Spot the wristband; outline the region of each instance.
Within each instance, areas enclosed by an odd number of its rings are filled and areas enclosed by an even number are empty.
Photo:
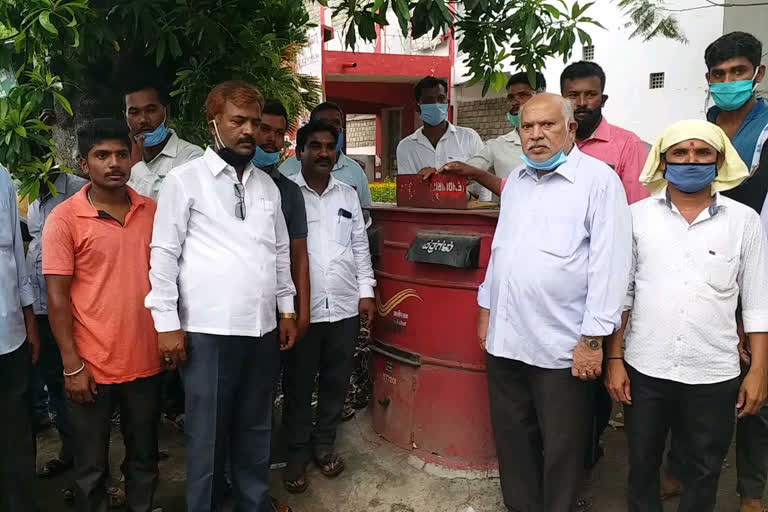
[[[297,314],[295,313],[280,313],[279,316],[280,319],[295,319],[297,318]]]
[[[624,359],[623,356],[619,356],[615,357],[606,357],[606,360],[622,360]]]
[[[85,368],[85,364],[83,361],[82,364],[80,368],[73,372],[69,373],[65,371],[62,372],[64,377],[72,377],[77,375],[82,372]]]

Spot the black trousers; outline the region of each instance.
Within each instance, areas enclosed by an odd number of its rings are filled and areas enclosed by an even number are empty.
[[[768,478],[768,403],[761,408],[758,414],[738,419],[736,431],[737,488],[738,492],[743,499],[762,499]]]
[[[511,512],[570,512],[584,475],[584,447],[592,422],[593,383],[587,383],[572,377],[570,369],[552,370],[539,368],[517,361],[486,354],[486,361],[491,419],[499,464],[502,491],[505,504]]]
[[[285,358],[283,387],[285,396],[284,423],[288,452],[288,460],[292,463],[302,463],[308,461],[313,453],[333,451],[337,427],[340,421],[353,367],[354,348],[360,330],[359,315],[351,318],[331,323],[327,322],[311,324],[304,339],[298,342]],[[318,394],[317,419],[314,428],[311,405],[315,379],[318,374]]]
[[[0,510],[4,512],[34,512],[35,508],[35,442],[32,430],[31,411],[31,404],[29,396],[29,382],[32,368],[29,347],[26,341],[17,349],[7,354],[0,355],[0,410],[4,416],[0,420]]]
[[[48,390],[49,404],[55,415],[56,425],[61,442],[61,447],[59,459],[68,464],[72,463],[73,459],[72,440],[72,429],[70,422],[64,386],[63,367],[60,352],[54,337],[47,315],[36,315],[36,322],[41,343],[40,355],[37,365],[39,373]]]
[[[671,428],[673,438],[678,442],[676,450],[682,465],[679,471],[683,489],[678,512],[702,512],[713,511],[716,503],[717,486],[723,461],[730,443],[735,423],[735,407],[739,386],[739,378],[715,384],[690,385],[647,376],[626,365],[631,384],[632,406],[625,406],[626,432],[629,448],[630,472],[628,490],[628,511],[633,512],[663,512],[660,496],[660,470],[668,432]]]
[[[126,510],[130,512],[151,512],[159,477],[158,464],[158,434],[160,411],[160,394],[161,376],[157,375],[119,384],[100,385],[94,402],[85,404],[68,401],[71,425],[73,429],[75,473],[75,483],[77,491],[77,508],[79,512],[108,512],[107,484],[109,477],[109,451],[112,409],[117,403],[122,414],[120,424],[125,446],[125,458],[122,465],[122,470],[125,477],[126,499]]]

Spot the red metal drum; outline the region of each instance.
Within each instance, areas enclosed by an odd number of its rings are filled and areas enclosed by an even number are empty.
[[[378,287],[377,303],[379,311],[373,330],[374,372],[373,427],[381,436],[430,462],[457,469],[484,470],[495,464],[492,434],[490,425],[484,357],[476,336],[477,290],[483,280],[489,259],[492,239],[498,216],[498,210],[457,210],[392,207],[373,207],[371,211],[374,226],[372,232],[372,250]]]

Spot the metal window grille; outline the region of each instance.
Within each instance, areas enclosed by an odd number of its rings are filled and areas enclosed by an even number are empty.
[[[665,84],[665,72],[659,72],[657,73],[650,73],[649,80],[649,89],[657,89],[664,88]]]
[[[595,56],[595,49],[594,45],[587,45],[583,46],[583,60],[588,61],[593,61]]]

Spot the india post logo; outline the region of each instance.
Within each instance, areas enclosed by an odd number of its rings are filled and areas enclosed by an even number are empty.
[[[378,313],[381,317],[386,317],[398,306],[407,299],[414,298],[421,302],[422,300],[415,289],[404,289],[392,296],[386,303],[382,303],[379,295],[376,298]]]

